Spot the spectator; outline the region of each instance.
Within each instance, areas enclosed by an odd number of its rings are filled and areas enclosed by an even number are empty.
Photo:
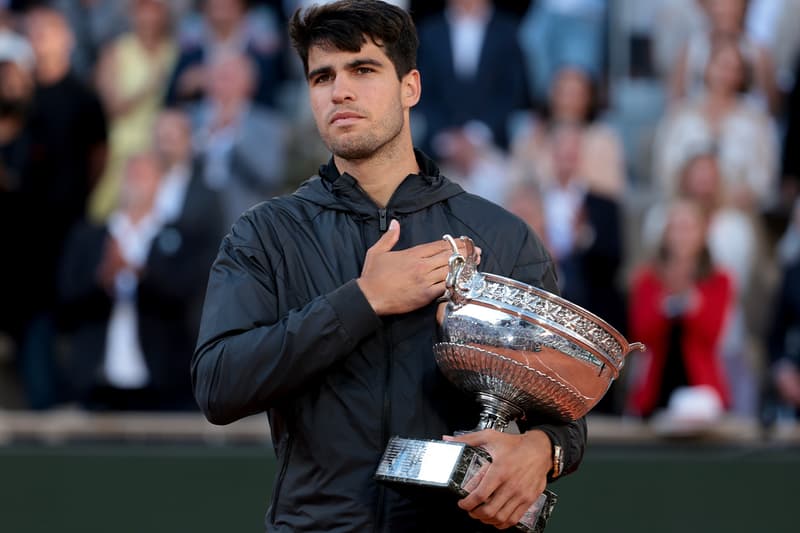
[[[549,102],[528,130],[515,141],[512,153],[514,179],[531,179],[539,181],[544,185],[554,177],[552,151],[554,131],[564,124],[579,128],[583,137],[578,171],[587,187],[596,194],[620,201],[626,186],[626,182],[622,144],[616,132],[598,119],[597,87],[589,74],[577,67],[563,66],[553,80]]]
[[[625,327],[624,301],[616,285],[622,258],[621,223],[620,205],[613,199],[599,195],[590,190],[580,172],[580,163],[582,159],[583,137],[577,126],[562,125],[554,133],[552,145],[553,176],[545,180],[542,189],[546,241],[557,264],[562,295],[569,300],[597,314],[622,331]]]
[[[721,173],[714,151],[704,151],[690,158],[681,173],[677,196],[695,201],[708,220],[707,246],[714,266],[730,275],[738,298],[733,303],[720,346],[720,351],[731,388],[732,412],[744,416],[755,416],[758,404],[758,375],[762,366],[757,356],[758,350],[754,349],[755,333],[759,330],[758,321],[752,318],[761,313],[761,308],[753,299],[760,280],[755,279],[764,268],[766,261],[757,259],[766,255],[759,242],[757,225],[753,217],[724,203],[725,195]],[[655,206],[648,211],[643,224],[644,243],[646,248],[654,249],[666,223],[669,203]]]
[[[451,134],[462,134],[461,130],[469,123],[473,129],[480,125],[495,145],[504,150],[509,148],[508,124],[514,112],[527,107],[527,84],[524,73],[519,67],[522,62],[521,52],[516,40],[517,20],[493,7],[491,0],[449,0],[444,13],[432,16],[420,25],[419,69],[425,81],[425,89],[415,117],[415,135],[423,138],[421,145],[439,156],[438,147],[447,145],[448,141],[441,138]]]
[[[88,82],[92,79],[96,63],[104,48],[124,32],[129,30],[128,9],[128,0],[48,0],[40,3],[48,5],[62,13],[73,32],[74,40],[72,51],[72,58],[73,70],[83,81]]]
[[[683,102],[668,113],[659,124],[654,143],[654,175],[664,197],[671,197],[678,183],[678,174],[688,158],[700,148],[715,145],[724,179],[727,197],[725,202],[750,212],[766,208],[774,201],[776,194],[778,147],[776,130],[770,116],[741,97],[748,86],[747,65],[736,43],[728,39],[715,42],[709,59],[706,74],[706,91],[701,95]]]
[[[665,227],[658,250],[652,262],[636,274],[630,294],[630,335],[646,344],[648,350],[638,362],[641,367],[632,373],[629,407],[633,413],[642,416],[651,416],[657,409],[668,407],[674,392],[689,387],[709,387],[714,391],[718,405],[730,407],[730,393],[719,351],[719,344],[735,294],[730,277],[712,264],[707,245],[707,222],[699,206],[689,200],[680,200],[670,206]]]
[[[203,30],[198,39],[184,43],[169,83],[166,98],[167,105],[171,106],[188,104],[202,99],[206,86],[207,74],[204,70],[210,58],[222,51],[235,52],[245,54],[249,57],[255,66],[254,85],[254,100],[264,106],[273,107],[277,106],[277,93],[283,77],[283,67],[281,53],[283,42],[277,33],[262,28],[258,31],[252,31],[248,26],[246,4],[245,0],[203,0],[204,23]]]
[[[73,40],[72,32],[63,16],[52,8],[40,7],[29,12],[26,19],[26,33],[35,54],[35,90],[28,127],[31,143],[30,159],[20,184],[21,208],[26,217],[26,236],[17,253],[27,263],[17,282],[27,290],[21,300],[12,303],[24,324],[17,346],[22,378],[30,407],[45,408],[59,402],[59,372],[54,352],[57,268],[68,229],[84,216],[88,194],[104,167],[106,150],[106,119],[98,97],[92,90],[81,82],[71,70],[70,56]]]
[[[694,97],[701,93],[707,80],[709,63],[712,59],[714,44],[721,40],[733,42],[746,63],[752,66],[754,85],[747,88],[761,104],[763,109],[774,112],[778,111],[779,103],[775,67],[769,50],[751,39],[745,31],[745,23],[748,4],[748,0],[699,0],[708,18],[708,28],[691,36],[678,57],[673,69],[670,82],[670,89],[673,100],[679,101],[687,97]]]
[[[531,98],[535,103],[545,100],[559,70],[566,64],[573,65],[596,80],[602,79],[604,60],[604,39],[606,20],[607,0],[538,0],[532,3],[521,25],[519,35],[520,42],[525,55],[525,64],[531,82]]]
[[[102,221],[110,214],[119,195],[120,178],[122,165],[130,155],[148,147],[155,118],[164,96],[166,88],[166,78],[173,68],[176,57],[176,49],[171,33],[169,8],[164,0],[134,0],[129,4],[133,30],[122,35],[105,50],[98,66],[98,87],[106,110],[110,117],[110,152],[105,171],[92,196],[90,204],[90,213],[93,219]]]
[[[159,207],[159,199],[165,192],[161,159],[151,152],[131,156],[126,165],[119,206],[103,227],[81,222],[72,232],[61,270],[60,292],[71,332],[70,375],[77,399],[87,408],[120,410],[179,409],[194,408],[187,370],[197,332],[198,311],[208,271],[218,243],[213,205],[202,193],[202,183],[197,180],[185,184],[184,202],[168,221]],[[176,125],[169,123],[180,118],[161,117],[156,133],[158,140],[169,140]]]
[[[223,206],[225,230],[247,209],[258,203],[282,192],[286,181],[285,172],[285,124],[277,114],[253,101],[255,82],[255,71],[248,56],[233,52],[224,51],[214,56],[207,68],[207,99],[195,109],[196,147],[203,157],[203,171],[206,183],[211,189],[219,192]]]

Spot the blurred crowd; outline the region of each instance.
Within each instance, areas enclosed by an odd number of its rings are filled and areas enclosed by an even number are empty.
[[[621,0],[401,1],[418,23],[423,97],[411,116],[415,143],[439,162],[445,174],[468,190],[501,204],[528,222],[544,240],[557,264],[562,295],[599,315],[647,351],[630,355],[625,370],[596,410],[613,414],[705,424],[727,414],[763,420],[793,419],[800,400],[800,174],[800,0],[659,0],[643,3]],[[220,240],[240,213],[258,202],[292,190],[330,156],[318,140],[306,101],[302,68],[287,45],[286,21],[304,0],[0,0],[0,244],[0,405],[44,410],[69,404],[96,410],[194,410],[188,372],[208,271]]]

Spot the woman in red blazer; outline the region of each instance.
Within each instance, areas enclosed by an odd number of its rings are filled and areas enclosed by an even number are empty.
[[[631,291],[630,314],[631,337],[645,343],[649,351],[642,355],[641,370],[632,378],[629,407],[636,415],[649,416],[657,409],[667,406],[672,392],[679,387],[706,385],[716,391],[722,404],[728,408],[730,404],[729,392],[718,347],[728,313],[734,300],[733,285],[728,275],[712,265],[706,245],[707,222],[701,209],[691,201],[679,200],[670,207],[667,222],[656,257],[636,275]]]

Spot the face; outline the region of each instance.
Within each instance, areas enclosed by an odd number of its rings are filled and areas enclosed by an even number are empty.
[[[714,50],[708,64],[706,81],[709,89],[719,89],[731,93],[736,93],[742,85],[745,74],[745,68],[744,61],[738,48],[733,44],[727,43]]]
[[[191,134],[190,125],[186,116],[182,113],[178,111],[164,111],[158,119],[155,128],[155,148],[159,154],[166,162],[171,163],[183,161],[189,157],[191,150]]]
[[[4,101],[9,101],[20,102],[29,100],[33,89],[33,83],[30,74],[24,69],[14,62],[2,62],[0,65],[0,98]]]
[[[56,59],[64,61],[68,60],[72,46],[72,34],[66,22],[60,15],[46,11],[36,12],[29,16],[27,23],[27,36],[32,47],[37,61],[49,61]]]
[[[741,30],[746,12],[746,0],[705,0],[705,8],[713,26],[719,32],[732,35],[738,34]]]
[[[208,72],[208,92],[211,99],[225,104],[248,101],[252,93],[254,73],[252,65],[246,57],[237,55],[229,55],[211,63]]]
[[[378,155],[380,151],[397,144],[402,134],[410,137],[408,124],[410,108],[418,102],[420,94],[420,81],[418,71],[412,70],[399,81],[394,65],[381,48],[368,39],[366,43],[359,52],[345,52],[328,47],[312,46],[309,51],[308,64],[308,79],[312,111],[321,137],[334,155],[345,160],[362,160]]]
[[[554,81],[551,96],[553,116],[556,120],[567,122],[584,122],[588,113],[591,97],[590,81],[586,75],[578,69],[566,68],[558,72]]]
[[[214,27],[229,27],[238,24],[244,13],[243,0],[206,0],[204,12],[209,23]]]
[[[702,214],[697,206],[688,202],[678,202],[671,207],[669,213],[664,235],[664,243],[666,248],[676,255],[687,256],[699,254],[706,242],[706,226]]]
[[[126,208],[133,211],[148,211],[153,205],[161,180],[161,168],[156,158],[148,155],[137,155],[128,160],[125,170],[125,174],[121,194],[121,204]]]
[[[720,183],[719,168],[716,159],[711,156],[702,156],[696,158],[687,166],[683,176],[681,185],[682,191],[685,195],[696,200],[702,204],[707,204],[716,200],[719,191]]]
[[[169,14],[166,4],[163,2],[152,0],[138,0],[132,4],[134,26],[140,31],[147,33],[158,33],[165,32],[168,26]]]

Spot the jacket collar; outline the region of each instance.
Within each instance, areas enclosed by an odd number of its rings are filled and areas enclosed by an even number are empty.
[[[351,211],[369,217],[378,216],[378,209],[375,204],[363,190],[354,177],[346,173],[340,173],[332,158],[319,168],[319,177],[307,182],[294,194],[329,208]],[[435,163],[422,152],[415,149],[415,154],[420,170],[420,174],[411,174],[400,184],[388,203],[387,208],[391,213],[406,214],[414,212],[464,192],[462,188],[441,175]]]

